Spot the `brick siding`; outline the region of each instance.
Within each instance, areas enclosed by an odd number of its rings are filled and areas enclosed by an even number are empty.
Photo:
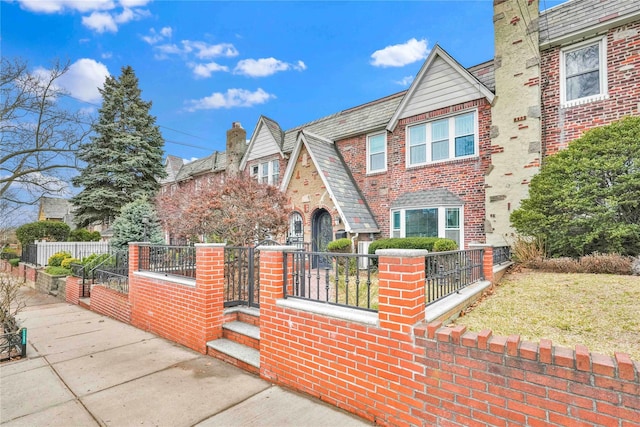
[[[608,99],[601,100],[566,108],[560,107],[560,46],[541,51],[541,74],[543,78],[542,90],[543,156],[551,155],[566,147],[572,141],[581,136],[585,130],[605,125],[628,115],[639,115],[640,87],[640,21],[609,30],[606,36],[607,49]]]
[[[92,287],[91,292],[91,300],[90,309],[93,311],[125,323],[130,323],[131,319],[131,305],[127,294],[124,294],[104,286],[98,285]]]
[[[394,131],[387,134],[387,172],[367,175],[366,162],[366,134],[338,141],[336,143],[358,186],[362,192],[381,230],[381,237],[388,237],[390,233],[390,208],[394,201],[404,193],[440,188],[445,188],[464,200],[464,243],[485,242],[484,220],[485,216],[485,175],[491,163],[491,141],[490,136],[491,108],[486,98],[445,108],[400,120]],[[479,132],[479,156],[469,159],[454,160],[406,169],[406,127],[411,124],[444,115],[463,111],[477,107]]]

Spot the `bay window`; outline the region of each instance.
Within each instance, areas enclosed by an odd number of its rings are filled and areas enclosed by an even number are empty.
[[[391,212],[391,237],[436,237],[447,238],[456,241],[460,249],[464,246],[461,221],[463,208],[460,205],[455,207],[432,207],[396,209]]]

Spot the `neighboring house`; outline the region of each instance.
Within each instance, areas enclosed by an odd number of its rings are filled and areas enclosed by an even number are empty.
[[[45,197],[41,197],[40,202],[38,216],[38,221],[53,221],[64,222],[74,229],[72,209],[72,206],[69,200],[61,198]]]
[[[509,214],[527,197],[529,180],[537,173],[544,157],[559,151],[588,128],[602,125],[630,114],[637,115],[640,105],[640,1],[573,0],[538,14],[538,0],[494,0],[495,58],[466,70],[440,46],[434,47],[408,90],[321,118],[286,131],[274,119],[260,116],[247,145],[245,131],[236,122],[227,133],[227,150],[181,166],[163,186],[163,191],[193,182],[239,170],[267,184],[276,185],[289,197],[292,212],[287,240],[292,243],[307,242],[313,250],[324,250],[328,242],[343,235],[360,244],[360,251],[366,250],[367,242],[382,237],[435,236],[452,238],[463,248],[474,242],[502,244],[510,233]]]
[[[492,169],[487,178],[487,242],[500,244],[512,233],[509,222],[509,215],[528,194],[528,184],[539,168],[545,157],[554,154],[582,135],[585,130],[608,124],[628,115],[640,115],[640,0],[572,0],[539,13],[538,1],[495,0],[494,4],[496,101],[492,110]]]

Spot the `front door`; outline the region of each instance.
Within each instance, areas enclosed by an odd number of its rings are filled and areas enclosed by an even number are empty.
[[[326,252],[328,243],[333,240],[333,232],[331,216],[328,211],[322,209],[317,211],[313,217],[312,224],[312,235],[313,251],[318,252]],[[322,268],[329,265],[330,261],[328,257],[314,257],[314,267],[320,267]]]

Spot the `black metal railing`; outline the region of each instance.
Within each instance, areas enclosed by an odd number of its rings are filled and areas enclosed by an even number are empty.
[[[92,283],[103,285],[122,293],[128,293],[129,255],[128,250],[122,250],[114,253],[91,271]]]
[[[259,306],[259,251],[252,247],[225,247],[224,252],[224,307],[230,307],[244,305],[255,307]]]
[[[21,262],[37,265],[37,245],[33,244],[28,244],[22,248]]]
[[[138,270],[161,273],[168,275],[195,278],[196,274],[196,250],[194,246],[180,246],[140,245],[139,250]]]
[[[473,250],[454,251],[428,254],[425,258],[426,304],[430,304],[447,296],[457,292],[466,287],[476,282],[484,279],[483,268],[483,263],[484,249],[471,249]]]
[[[377,311],[378,305],[378,288],[377,255],[359,254],[341,254],[331,253],[294,251],[286,254],[284,258],[284,293],[285,297],[301,298],[331,304],[372,311]]]
[[[3,325],[4,334],[0,334],[0,361],[10,359],[18,356],[24,358],[27,354],[27,328],[18,328],[16,321],[13,317],[5,315],[5,321]]]
[[[511,260],[511,250],[510,246],[493,246],[493,265],[498,265],[502,264]]]

